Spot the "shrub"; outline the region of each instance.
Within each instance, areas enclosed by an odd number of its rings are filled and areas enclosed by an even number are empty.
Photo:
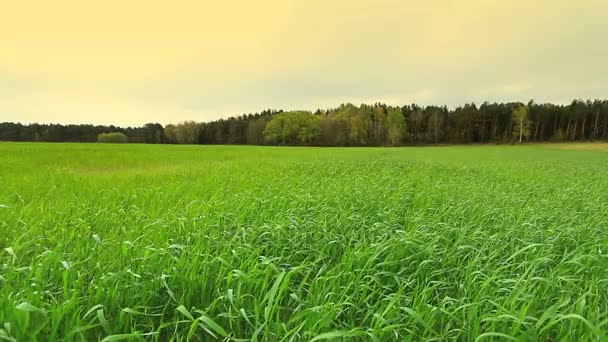
[[[126,135],[122,133],[118,132],[113,132],[109,133],[102,133],[98,135],[97,141],[101,143],[127,143],[128,139]]]
[[[565,138],[565,136],[564,132],[560,127],[555,133],[552,138],[552,141],[557,142],[563,142]]]

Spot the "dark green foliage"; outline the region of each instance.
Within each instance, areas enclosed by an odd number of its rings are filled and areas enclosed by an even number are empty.
[[[112,132],[110,133],[102,133],[98,135],[98,137],[97,141],[101,143],[126,143],[128,142],[128,138],[125,134],[118,132]]]
[[[552,141],[557,142],[563,142],[565,137],[564,134],[563,130],[560,127],[555,133],[552,138]]]
[[[97,142],[98,134],[109,132],[117,132],[125,134],[128,138],[129,142],[136,143],[164,143],[164,137],[163,126],[157,123],[153,124],[146,124],[141,127],[131,127],[123,128],[114,126],[88,125],[34,124],[25,125],[18,123],[11,123],[5,122],[0,124],[0,141],[24,141],[47,142]]]
[[[113,126],[73,125],[49,125],[9,123],[0,123],[0,141],[83,142],[96,142],[98,134],[105,132],[121,132],[128,136],[129,142],[142,143],[223,144],[249,144],[253,145],[274,144],[334,146],[371,146],[494,143],[506,143],[521,142],[572,141],[585,141],[608,140],[608,100],[575,100],[569,105],[539,104],[530,101],[527,105],[527,121],[514,120],[513,111],[526,104],[520,102],[502,103],[484,103],[479,106],[472,103],[452,109],[442,106],[432,106],[422,107],[415,104],[398,107],[377,103],[372,105],[362,104],[358,106],[348,103],[332,109],[320,110],[308,115],[317,118],[303,125],[313,130],[289,136],[276,135],[277,127],[271,127],[265,140],[264,132],[269,123],[284,111],[267,110],[254,114],[249,114],[203,123],[190,122],[173,125],[147,124],[141,127],[122,128]]]

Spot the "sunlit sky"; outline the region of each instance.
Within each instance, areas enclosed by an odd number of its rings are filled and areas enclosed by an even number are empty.
[[[167,123],[188,120],[204,121],[267,109],[311,109],[334,107],[344,102],[359,104],[380,101],[390,104],[446,104],[452,107],[467,102],[530,100],[541,102],[568,103],[574,98],[608,98],[608,0],[424,0],[347,0],[167,1],[141,0],[67,1],[0,0],[0,121],[30,122],[89,123],[139,125],[149,122]]]

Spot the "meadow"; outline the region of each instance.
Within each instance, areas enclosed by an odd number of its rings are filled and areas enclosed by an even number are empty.
[[[332,148],[225,146],[0,143],[0,341],[54,340],[313,341],[325,340],[400,341],[438,340],[481,341],[536,340],[565,341],[608,340],[608,146],[599,145],[464,146],[412,148]]]

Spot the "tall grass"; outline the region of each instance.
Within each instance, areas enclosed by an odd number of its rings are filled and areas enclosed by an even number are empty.
[[[601,151],[569,151],[539,147],[474,147],[374,149],[229,147],[47,144],[0,144],[0,340],[241,340],[270,341],[350,339],[361,340],[602,340],[608,337],[608,153]]]

